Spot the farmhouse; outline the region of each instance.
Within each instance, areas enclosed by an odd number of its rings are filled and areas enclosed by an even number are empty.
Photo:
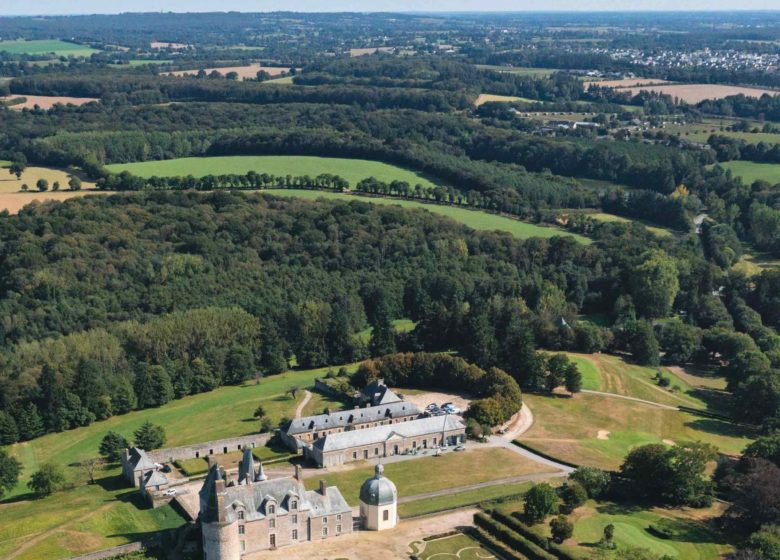
[[[414,404],[400,400],[386,404],[364,408],[358,408],[296,419],[291,422],[288,428],[282,435],[285,442],[291,449],[297,450],[308,447],[314,442],[330,434],[353,430],[360,430],[379,426],[411,421],[419,418],[421,412]]]
[[[328,487],[322,480],[317,491],[306,491],[298,467],[293,478],[265,480],[261,467],[256,469],[250,451],[246,449],[239,471],[241,478],[227,482],[225,472],[213,462],[199,495],[200,501],[199,519],[201,523],[204,555],[205,560],[237,560],[246,553],[272,549],[308,541],[316,541],[351,533],[353,529],[352,510],[336,487]]]
[[[445,415],[418,419],[396,423],[390,423],[364,429],[334,432],[316,440],[306,451],[308,457],[320,467],[330,467],[353,461],[384,457],[415,452],[421,449],[430,449],[445,445],[454,445],[465,441],[465,426],[458,418],[451,415]]]

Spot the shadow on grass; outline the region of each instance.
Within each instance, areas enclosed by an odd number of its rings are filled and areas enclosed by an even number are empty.
[[[730,400],[731,396],[728,392],[702,387],[692,389],[688,394],[692,397],[700,400],[705,403],[706,410],[715,413],[728,416],[730,411]]]
[[[95,483],[105,490],[111,492],[123,489],[129,489],[130,486],[126,479],[120,474],[117,475],[107,476],[95,479]]]
[[[723,534],[710,527],[704,522],[700,522],[676,519],[660,518],[658,523],[664,528],[672,531],[671,535],[667,537],[662,537],[648,527],[644,529],[655,538],[659,538],[673,542],[678,542],[726,544],[727,540],[723,538]]]
[[[34,500],[43,497],[36,494],[32,492],[27,492],[22,494],[21,494],[1,500],[0,501],[0,505],[5,505],[27,501]]]
[[[608,503],[598,504],[595,508],[598,513],[609,515],[628,515],[642,511],[651,506],[635,503],[618,503],[610,502]]]
[[[755,436],[755,431],[746,426],[733,423],[721,420],[705,418],[698,418],[685,423],[686,427],[697,430],[717,435],[735,437],[748,437]]]

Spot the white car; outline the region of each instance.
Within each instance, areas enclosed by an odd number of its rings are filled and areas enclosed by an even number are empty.
[[[173,488],[166,490],[164,493],[165,496],[176,496],[177,492],[178,491],[174,488]]]

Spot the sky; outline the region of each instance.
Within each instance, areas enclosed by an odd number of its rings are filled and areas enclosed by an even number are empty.
[[[183,12],[224,11],[250,11],[254,12],[282,10],[309,12],[356,11],[360,12],[385,11],[556,11],[671,10],[780,10],[779,0],[625,0],[619,3],[612,0],[547,0],[543,2],[536,0],[307,0],[222,0],[216,3],[212,0],[37,0],[30,2],[15,0],[0,0],[0,15],[68,14],[170,11]]]

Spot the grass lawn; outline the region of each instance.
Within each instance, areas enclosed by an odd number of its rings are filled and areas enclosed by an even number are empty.
[[[705,409],[708,404],[700,385],[692,381],[692,377],[681,378],[675,371],[662,367],[655,368],[640,366],[626,362],[620,357],[603,354],[586,354],[566,353],[577,364],[583,376],[583,388],[629,396],[673,406],[682,405]],[[659,370],[671,378],[671,389],[659,387],[653,379]]]
[[[524,400],[533,412],[535,421],[531,429],[519,438],[521,442],[552,456],[575,463],[609,469],[618,469],[628,451],[634,447],[648,443],[701,441],[713,444],[722,452],[736,454],[751,442],[751,431],[727,422],[699,417],[674,410],[664,409],[645,404],[610,397],[580,393],[573,398],[524,394]]]
[[[244,174],[250,171],[280,176],[289,174],[295,176],[309,175],[313,177],[323,173],[328,173],[338,175],[345,179],[354,187],[358,182],[371,176],[388,183],[394,180],[406,181],[413,186],[419,183],[428,188],[435,187],[434,183],[420,175],[409,170],[376,161],[341,158],[330,158],[307,156],[226,156],[222,157],[183,158],[168,160],[106,165],[108,170],[117,173],[126,170],[140,177],[163,176],[183,176],[192,175],[198,177],[209,175],[232,174]]]
[[[574,536],[563,543],[564,549],[583,560],[592,558],[594,547],[603,536],[604,527],[610,523],[615,526],[614,541],[619,551],[629,548],[645,548],[657,555],[665,555],[683,560],[707,560],[721,557],[733,549],[721,538],[719,531],[712,525],[712,520],[722,513],[723,506],[719,503],[708,509],[695,509],[684,508],[674,509],[650,508],[606,502],[598,503],[591,500],[574,511],[570,518],[574,525]],[[662,520],[680,535],[671,539],[663,539],[652,534],[646,529]],[[535,531],[545,536],[550,537],[549,523],[541,523],[534,526]]]
[[[732,268],[731,270],[740,271],[749,276],[754,276],[759,274],[765,270],[780,267],[780,259],[773,257],[767,253],[761,253],[754,251],[750,253],[744,253],[738,262]]]
[[[483,503],[487,501],[518,495],[523,493],[531,487],[533,483],[528,482],[493,486],[479,489],[453,493],[443,496],[409,502],[398,505],[398,513],[401,518],[413,517],[435,512]]]
[[[407,319],[392,320],[392,324],[396,333],[404,333],[412,331],[416,325],[414,321]],[[355,335],[357,339],[366,344],[370,342],[372,327],[368,327]]]
[[[727,170],[731,170],[733,175],[741,177],[746,184],[751,184],[757,180],[765,180],[774,185],[780,183],[780,164],[757,163],[749,161],[735,160],[737,161],[721,162],[719,165]]]
[[[669,229],[652,225],[644,220],[632,219],[608,213],[597,212],[597,213],[586,214],[593,219],[605,222],[618,222],[622,223],[635,222],[643,224],[649,231],[658,236],[662,237],[676,235],[673,231]]]
[[[288,196],[304,198],[315,200],[320,198],[342,200],[362,200],[378,204],[385,204],[401,206],[407,208],[420,208],[449,217],[474,229],[492,231],[497,230],[507,232],[521,239],[536,237],[550,238],[556,236],[570,235],[582,243],[589,244],[591,240],[583,236],[575,234],[553,227],[541,226],[486,212],[464,208],[426,203],[413,200],[396,199],[377,197],[360,197],[356,195],[312,190],[286,189],[270,189],[262,191],[277,196]]]
[[[31,441],[10,446],[11,453],[21,461],[24,469],[19,483],[9,496],[26,493],[26,481],[38,465],[56,457],[59,463],[69,465],[77,463],[83,459],[96,456],[100,441],[108,430],[116,431],[131,440],[135,430],[146,420],[164,427],[167,435],[166,445],[170,447],[254,433],[259,429],[259,421],[252,417],[255,409],[261,402],[270,418],[276,423],[284,416],[292,417],[297,404],[305,397],[301,390],[294,401],[284,393],[291,386],[305,387],[313,384],[315,378],[324,374],[327,368],[295,372],[290,372],[265,378],[258,384],[248,382],[241,386],[222,387],[213,391],[173,401],[161,407],[138,411],[94,423],[89,426],[60,433],[49,434]],[[68,467],[65,472],[71,482],[82,482],[86,479],[77,467]]]
[[[52,54],[56,56],[63,56],[86,57],[101,51],[83,45],[57,40],[34,40],[30,41],[18,40],[12,40],[8,41],[0,41],[0,51],[15,55],[27,54],[32,55]]]
[[[551,469],[506,449],[494,447],[490,448],[473,449],[458,453],[448,453],[438,457],[430,456],[385,464],[385,475],[395,483],[400,497],[409,496],[484,482],[542,472],[553,472]],[[353,464],[354,468],[349,470],[316,476],[306,479],[307,489],[317,489],[320,479],[326,480],[329,485],[337,485],[348,503],[355,506],[359,500],[359,490],[364,481],[374,474],[374,465],[361,462]]]
[[[126,488],[119,476],[119,469],[112,469],[94,485],[82,485],[71,490],[63,491],[42,499],[26,500],[0,504],[0,558],[24,560],[54,560],[115,546],[136,540],[145,534],[183,525],[186,521],[169,505],[154,510],[142,504],[137,490]]]
[[[434,559],[439,560],[453,559],[464,560],[475,560],[496,558],[494,554],[488,550],[480,543],[465,534],[459,534],[428,541],[411,543],[410,547],[414,552],[415,557],[424,560]]]

